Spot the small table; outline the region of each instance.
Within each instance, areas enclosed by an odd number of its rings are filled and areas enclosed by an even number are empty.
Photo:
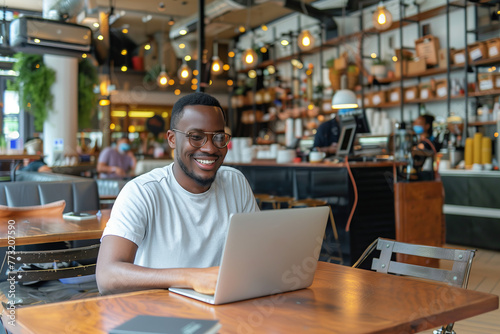
[[[103,231],[110,216],[111,209],[102,209],[96,219],[91,219],[78,221],[72,220],[66,220],[61,217],[35,218],[14,218],[15,234],[11,234],[9,239],[8,228],[8,222],[4,219],[0,223],[0,247],[8,247],[13,241],[16,246],[66,241],[95,239],[99,239],[102,235]],[[88,211],[88,213],[96,214],[98,211]]]
[[[214,306],[163,290],[150,290],[22,308],[15,311],[15,326],[9,326],[8,313],[2,316],[5,327],[14,334],[23,333],[51,334],[56,333],[107,333],[113,328],[138,315],[171,316],[219,320],[222,326],[219,333],[350,333],[414,333],[498,309],[499,297],[495,295],[404,277],[385,274],[328,263],[320,262],[312,286],[306,289],[222,305]]]

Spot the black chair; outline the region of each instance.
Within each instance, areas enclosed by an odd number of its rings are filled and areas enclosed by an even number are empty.
[[[98,291],[95,276],[96,264],[79,265],[79,261],[97,257],[100,244],[90,246],[68,249],[41,251],[23,251],[6,254],[2,267],[7,266],[9,270],[7,275],[8,280],[0,283],[0,289],[3,294],[1,299],[4,309],[12,305],[20,307],[43,304],[98,295]],[[8,295],[14,288],[15,294]]]
[[[378,238],[371,244],[367,248],[364,252],[352,267],[358,268],[369,255],[376,249],[380,251],[379,258],[374,258],[372,264],[371,269],[381,273],[403,275],[442,282],[456,287],[467,288],[471,268],[475,250],[454,249],[422,245],[410,244],[382,238]],[[453,264],[451,270],[421,266],[417,265],[393,261],[393,255],[402,254],[451,261]],[[450,323],[433,332],[435,334],[455,334],[453,328],[454,324]]]

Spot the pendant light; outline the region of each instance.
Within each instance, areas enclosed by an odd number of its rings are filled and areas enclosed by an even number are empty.
[[[187,63],[183,62],[183,63],[179,69],[178,72],[178,76],[181,81],[187,81],[191,78],[192,74],[192,72]]]
[[[251,67],[255,65],[256,65],[257,61],[258,58],[256,52],[251,48],[247,48],[242,55],[242,57],[243,65],[246,67]]]
[[[223,70],[223,64],[219,57],[218,56],[218,43],[214,43],[213,50],[213,54],[211,66],[211,73],[214,75],[219,75]]]
[[[341,89],[336,91],[332,99],[332,109],[354,109],[359,107],[357,102],[357,98],[354,92],[350,90],[345,88],[346,86],[347,77],[344,74],[341,79]]]
[[[377,30],[382,31],[387,30],[392,24],[392,15],[389,10],[385,7],[382,1],[378,4],[378,5],[376,10],[373,15],[373,22],[374,26]]]
[[[313,35],[311,34],[309,30],[304,30],[299,34],[298,39],[298,44],[299,48],[303,51],[307,51],[312,49],[314,46],[315,39]]]
[[[165,66],[163,63],[161,66],[161,70],[157,78],[157,84],[161,87],[166,87],[168,84],[169,78],[165,70]]]
[[[163,47],[164,49],[164,21],[162,21],[162,25],[161,38],[159,44],[159,54],[161,66],[161,70],[157,78],[157,84],[161,87],[166,87],[168,84],[169,78],[167,74],[165,69],[165,65],[163,62],[164,52]]]

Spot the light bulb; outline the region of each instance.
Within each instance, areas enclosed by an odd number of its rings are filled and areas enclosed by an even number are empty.
[[[165,71],[161,71],[157,78],[157,82],[159,86],[164,87],[168,85],[168,81],[169,79],[167,73]]]
[[[256,64],[257,60],[257,56],[256,52],[252,49],[248,49],[243,53],[242,57],[244,65],[248,67],[248,66],[252,66]]]
[[[178,72],[178,76],[181,81],[186,81],[190,79],[192,74],[190,69],[188,65],[184,63],[179,69]]]
[[[392,15],[386,8],[382,2],[380,2],[376,10],[373,15],[373,22],[374,26],[376,29],[381,31],[386,30],[391,27],[392,21]]]
[[[212,74],[217,75],[221,73],[222,71],[223,64],[219,57],[218,56],[214,56],[212,59],[212,63],[211,70]]]
[[[298,44],[299,48],[303,51],[307,51],[313,48],[315,40],[313,35],[311,34],[309,30],[304,30],[299,34],[298,39]]]

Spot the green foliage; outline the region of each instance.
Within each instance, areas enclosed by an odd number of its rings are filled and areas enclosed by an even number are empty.
[[[19,61],[13,65],[13,70],[19,72],[19,76],[16,78],[12,87],[20,93],[20,107],[30,112],[34,115],[35,131],[43,131],[43,124],[47,117],[48,113],[53,108],[53,95],[50,88],[56,79],[55,71],[44,65],[43,56],[19,53],[14,56]]]
[[[388,65],[388,62],[385,60],[378,58],[373,58],[372,65],[384,65],[384,66]]]
[[[334,66],[334,64],[335,58],[332,58],[328,60],[327,59],[326,66],[329,68],[333,68]]]
[[[95,112],[97,103],[97,97],[94,91],[94,86],[98,84],[98,77],[97,70],[88,59],[84,59],[79,62],[78,75],[78,125],[80,129],[91,127],[91,120]]]

